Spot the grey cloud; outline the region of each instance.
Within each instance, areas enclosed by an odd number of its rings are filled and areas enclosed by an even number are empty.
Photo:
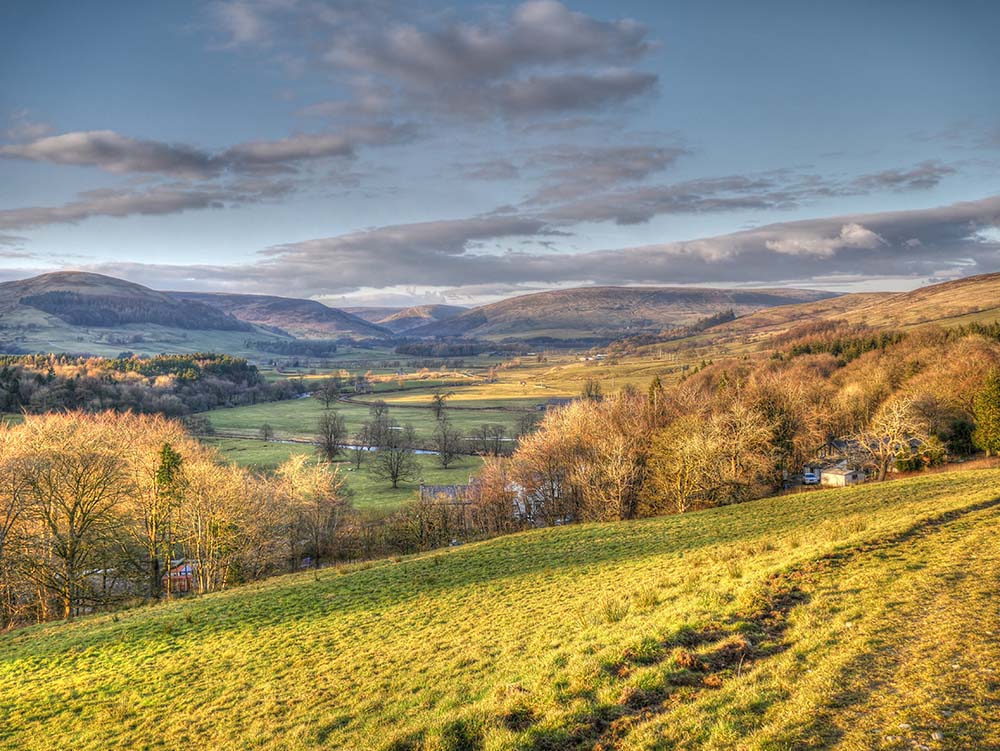
[[[43,206],[0,210],[0,229],[20,229],[55,224],[74,224],[93,217],[106,217],[121,218],[137,215],[161,215],[178,213],[190,210],[216,209],[231,205],[251,203],[277,199],[295,190],[295,184],[289,181],[271,181],[243,179],[224,186],[207,186],[200,188],[191,188],[180,185],[160,185],[145,190],[111,189],[94,190],[79,194],[78,199],[59,206]]]
[[[486,180],[511,180],[520,176],[520,169],[512,161],[505,159],[498,159],[485,161],[466,163],[457,165],[462,176],[469,179]]]
[[[233,0],[217,4],[213,19],[228,39],[226,46],[272,48],[268,54],[279,63],[294,49],[300,63],[303,52],[320,49],[316,62],[335,69],[353,91],[353,99],[313,103],[301,111],[305,115],[338,117],[381,116],[393,110],[475,118],[524,117],[603,108],[650,93],[658,81],[655,74],[626,69],[600,70],[609,66],[632,66],[654,47],[644,26],[630,18],[606,21],[572,10],[556,0],[529,0],[504,11],[488,7],[482,20],[444,20],[453,14],[421,15],[415,6],[396,3],[339,3],[335,6],[289,0]]]
[[[234,146],[219,154],[212,154],[186,145],[136,139],[110,131],[73,132],[40,139],[27,143],[0,146],[0,157],[38,161],[60,164],[97,167],[113,173],[148,173],[188,179],[203,179],[216,176],[223,172],[292,172],[304,162],[337,157],[352,157],[360,146],[377,146],[399,143],[412,138],[415,132],[411,124],[373,123],[345,128],[336,133],[300,134],[277,140],[248,142]]]
[[[863,194],[887,190],[906,191],[932,188],[946,175],[957,172],[954,167],[930,161],[911,168],[891,169],[848,180],[834,179],[788,170],[778,170],[758,175],[740,175],[696,179],[672,184],[620,186],[614,184],[635,181],[669,165],[685,151],[680,148],[657,151],[650,147],[635,147],[634,156],[615,159],[610,152],[606,161],[595,157],[589,165],[584,158],[569,162],[566,179],[550,181],[528,199],[523,205],[542,209],[544,217],[555,223],[592,222],[613,222],[620,225],[642,224],[659,215],[712,213],[733,211],[790,209],[815,199]]]
[[[311,160],[353,156],[359,145],[384,145],[403,142],[412,138],[415,132],[411,125],[376,124],[360,127],[349,128],[340,133],[328,134],[301,134],[274,141],[259,141],[240,144],[224,152],[220,160],[238,172],[294,171],[295,165]]]
[[[929,160],[907,169],[891,169],[860,176],[852,182],[852,186],[862,190],[872,190],[887,189],[897,191],[907,191],[929,189],[937,186],[945,176],[954,174],[958,171],[953,167],[936,160]]]
[[[546,209],[543,215],[551,221],[563,223],[612,221],[620,225],[645,223],[657,215],[711,213],[742,210],[786,208],[794,205],[801,195],[770,178],[741,176],[699,179],[668,185],[641,186],[586,195]],[[540,196],[548,199],[544,192]]]
[[[377,72],[422,86],[495,80],[527,67],[575,62],[610,62],[637,59],[650,49],[645,27],[631,19],[604,22],[570,10],[556,0],[530,0],[516,7],[508,19],[477,24],[457,23],[438,29],[425,30],[412,25],[398,24],[365,36],[341,37],[325,56],[329,62],[367,73]]]
[[[239,266],[204,265],[187,267],[139,264],[105,264],[94,266],[91,270],[122,276],[154,286],[170,286],[194,289],[255,289],[279,292],[294,289],[297,294],[312,296],[337,294],[369,287],[411,286],[438,282],[448,276],[450,267],[478,257],[468,252],[481,247],[485,242],[525,236],[557,236],[561,234],[538,219],[516,216],[484,216],[467,219],[438,221],[390,226],[269,248],[261,252],[260,262]]]
[[[1000,195],[981,200],[922,210],[844,216],[780,223],[720,236],[629,248],[578,253],[483,251],[481,245],[530,237],[553,237],[554,229],[536,218],[505,215],[387,227],[269,248],[259,262],[237,267],[179,267],[105,266],[102,270],[141,280],[156,276],[158,285],[198,284],[202,288],[220,287],[279,292],[294,289],[301,295],[345,294],[364,289],[406,286],[446,289],[480,285],[653,284],[771,283],[792,280],[869,277],[913,277],[981,273],[1000,269],[1000,244],[982,231],[1000,226]]]
[[[0,229],[20,229],[53,224],[72,224],[95,216],[118,217],[141,215],[170,214],[192,209],[222,208],[225,198],[219,192],[196,190],[179,190],[164,188],[155,188],[147,191],[108,190],[92,191],[80,195],[80,199],[59,206],[43,207],[30,207],[0,210]]]
[[[28,238],[22,236],[6,234],[0,234],[0,246],[5,247],[19,247],[28,242]]]
[[[108,130],[98,131],[74,132],[37,139],[28,143],[0,146],[0,157],[82,166],[94,166],[116,173],[154,173],[186,178],[203,178],[216,174],[221,166],[207,154],[185,144],[169,144],[156,141],[135,139]]]
[[[10,125],[3,133],[4,138],[11,141],[34,140],[50,134],[54,128],[49,124],[33,120],[29,110],[19,110],[10,117]]]
[[[624,183],[640,181],[671,166],[687,151],[681,147],[646,145],[628,146],[584,147],[559,147],[538,152],[533,157],[533,161],[548,167],[543,186],[527,201],[531,204],[550,204],[604,191]]]
[[[372,118],[380,118],[389,114],[393,103],[393,93],[388,87],[376,85],[368,80],[354,82],[352,87],[353,98],[349,99],[321,101],[305,106],[297,112],[300,116],[336,118],[341,117]]]
[[[611,70],[603,72],[530,76],[524,79],[507,81],[486,92],[489,98],[486,104],[494,107],[502,114],[517,116],[544,114],[558,112],[600,109],[653,92],[659,77],[651,73],[629,70]]]

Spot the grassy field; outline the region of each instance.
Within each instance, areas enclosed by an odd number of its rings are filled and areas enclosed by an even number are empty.
[[[0,636],[0,747],[7,749],[67,748],[370,749],[425,751],[562,751],[570,749],[984,749],[1000,747],[1000,616],[995,598],[1000,575],[1000,470],[940,473],[890,483],[798,494],[690,514],[635,522],[545,529],[419,556],[278,578],[229,592],[65,624],[41,625]]]
[[[278,438],[310,438],[315,435],[318,423],[325,410],[321,402],[311,398],[306,398],[239,407],[212,410],[206,414],[217,431],[250,437],[258,435],[262,424],[270,424]],[[492,401],[481,405],[473,401],[465,401],[462,405],[474,408],[446,410],[447,417],[455,427],[469,434],[485,423],[503,424],[509,435],[515,435],[519,421],[526,415],[537,414],[536,410],[529,408],[499,410]],[[401,424],[412,423],[418,436],[425,442],[429,441],[435,430],[436,420],[429,404],[429,395],[422,394],[416,400],[416,407],[390,409],[390,416]],[[339,402],[335,408],[345,421],[352,436],[364,423],[370,419],[369,407],[365,404]],[[389,396],[365,395],[366,401],[381,398],[390,404]]]
[[[483,461],[478,457],[470,456],[463,457],[445,469],[441,468],[436,457],[429,455],[417,455],[417,460],[420,466],[420,477],[411,481],[401,482],[399,487],[394,489],[388,481],[372,476],[370,461],[364,463],[358,471],[346,460],[337,463],[344,475],[346,488],[350,491],[352,504],[357,508],[384,510],[394,508],[407,501],[415,499],[421,482],[428,484],[466,484],[471,474],[477,472]],[[227,460],[246,466],[254,466],[266,470],[275,468],[293,454],[315,455],[315,447],[305,444],[278,443],[252,439],[226,438],[204,438],[204,442],[217,448]]]

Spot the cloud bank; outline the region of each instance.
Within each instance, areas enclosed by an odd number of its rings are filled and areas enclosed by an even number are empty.
[[[451,292],[456,297],[477,286],[499,286],[513,292],[525,285],[608,284],[712,284],[798,282],[819,278],[958,276],[1000,270],[1000,242],[993,231],[1000,227],[1000,196],[920,210],[839,216],[773,224],[740,232],[691,240],[581,253],[511,250],[523,237],[559,241],[560,231],[541,219],[512,215],[398,225],[267,248],[256,262],[237,266],[181,266],[130,264],[106,264],[88,268],[164,288],[220,289],[318,296],[342,295],[364,289],[411,286]]]

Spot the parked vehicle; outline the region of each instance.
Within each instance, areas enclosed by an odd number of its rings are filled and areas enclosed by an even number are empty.
[[[820,483],[820,479],[818,475],[814,473],[805,473],[803,476],[803,485],[817,485]]]

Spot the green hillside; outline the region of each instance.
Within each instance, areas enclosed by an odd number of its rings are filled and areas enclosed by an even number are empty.
[[[113,356],[124,350],[145,354],[217,351],[232,354],[260,355],[256,349],[247,349],[246,340],[287,342],[291,337],[258,328],[223,311],[197,301],[180,301],[164,293],[113,277],[85,272],[57,272],[0,284],[0,352],[53,352]]]
[[[1000,621],[995,594],[1000,575],[1000,469],[944,473],[844,490],[817,491],[646,521],[543,529],[409,558],[283,577],[197,599],[15,631],[0,638],[0,747],[10,749],[204,748],[449,750],[918,748],[996,749],[1000,743]]]

